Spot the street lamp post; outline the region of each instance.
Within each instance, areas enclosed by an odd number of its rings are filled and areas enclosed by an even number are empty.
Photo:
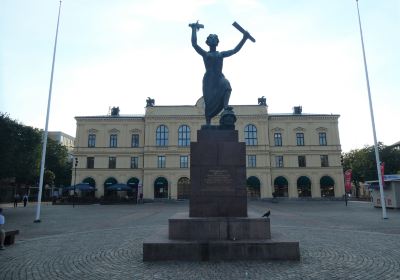
[[[75,161],[75,163],[74,168],[75,166],[74,179],[74,185],[73,200],[73,207],[75,206],[76,190],[76,171],[78,163],[78,159],[76,156]]]

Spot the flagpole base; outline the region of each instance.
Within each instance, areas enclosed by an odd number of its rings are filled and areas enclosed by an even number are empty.
[[[42,221],[40,219],[36,219],[35,221],[34,219],[34,223],[40,223]]]

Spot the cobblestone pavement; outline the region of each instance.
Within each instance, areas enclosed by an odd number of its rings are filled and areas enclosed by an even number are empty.
[[[3,206],[8,229],[18,228],[22,232],[17,237],[16,244],[0,252],[0,279],[210,279],[400,279],[400,210],[388,210],[389,220],[381,219],[381,210],[373,208],[369,203],[351,202],[347,208],[343,202],[313,202],[287,201],[276,203],[258,201],[249,203],[249,211],[262,215],[267,208],[271,209],[272,234],[284,234],[288,239],[300,241],[301,258],[300,262],[286,261],[194,262],[157,262],[143,263],[142,258],[142,243],[145,238],[158,231],[167,229],[167,219],[175,213],[188,211],[188,202],[162,203],[152,203],[141,205],[116,205],[62,206],[42,205],[41,224],[32,223],[35,217],[35,205],[30,205],[26,208],[12,208]]]

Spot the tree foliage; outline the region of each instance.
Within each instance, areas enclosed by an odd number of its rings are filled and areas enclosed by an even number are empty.
[[[0,113],[0,153],[1,157],[0,164],[0,178],[15,178],[16,182],[31,184],[34,182],[34,178],[38,176],[39,168],[40,149],[41,135],[39,130],[18,123],[14,120],[10,119],[7,114]]]
[[[352,169],[352,175],[353,181],[357,186],[359,182],[371,180],[377,180],[377,171],[374,146],[366,146],[361,149],[350,150],[352,151],[343,154],[343,166],[344,170]],[[381,162],[384,162],[385,168],[385,174],[395,174],[400,173],[400,150],[394,147],[386,146],[379,142],[378,147]]]
[[[50,170],[45,170],[44,173],[44,184],[46,185],[50,185],[50,186],[54,184],[55,176],[54,172],[53,172]]]
[[[33,185],[38,182],[42,149],[42,139],[43,131],[36,128],[23,125],[12,119],[6,114],[0,112],[0,179],[14,179],[17,184]],[[66,148],[55,141],[48,139],[46,153],[45,170],[53,174],[54,178],[51,180],[56,186],[69,184],[71,177],[71,164],[68,160],[68,153]]]
[[[46,155],[46,160],[45,162],[46,170],[50,170],[54,173],[55,177],[53,181],[56,186],[65,185],[63,186],[69,185],[71,181],[72,169],[72,162],[68,158],[68,152],[66,147],[62,145],[51,139],[48,139]]]

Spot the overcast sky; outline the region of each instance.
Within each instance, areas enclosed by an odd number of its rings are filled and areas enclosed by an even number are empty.
[[[75,136],[76,124],[74,116],[106,115],[110,106],[119,106],[122,114],[143,114],[147,96],[154,98],[156,105],[193,105],[202,95],[201,86],[204,69],[202,59],[191,47],[188,23],[198,21],[206,26],[198,32],[199,45],[206,49],[205,40],[209,33],[218,34],[220,41],[219,50],[232,49],[242,38],[241,33],[231,25],[235,20],[254,36],[256,43],[248,41],[240,52],[224,61],[224,73],[233,87],[230,104],[257,104],[257,97],[266,96],[269,113],[291,113],[293,106],[301,105],[304,113],[340,114],[339,127],[343,152],[373,144],[373,140],[355,0],[176,0],[64,0],[62,6],[53,87],[49,130],[60,131]],[[59,0],[1,0],[0,5],[0,110],[26,125],[44,128]],[[388,145],[400,140],[400,0],[359,0],[378,140]]]

